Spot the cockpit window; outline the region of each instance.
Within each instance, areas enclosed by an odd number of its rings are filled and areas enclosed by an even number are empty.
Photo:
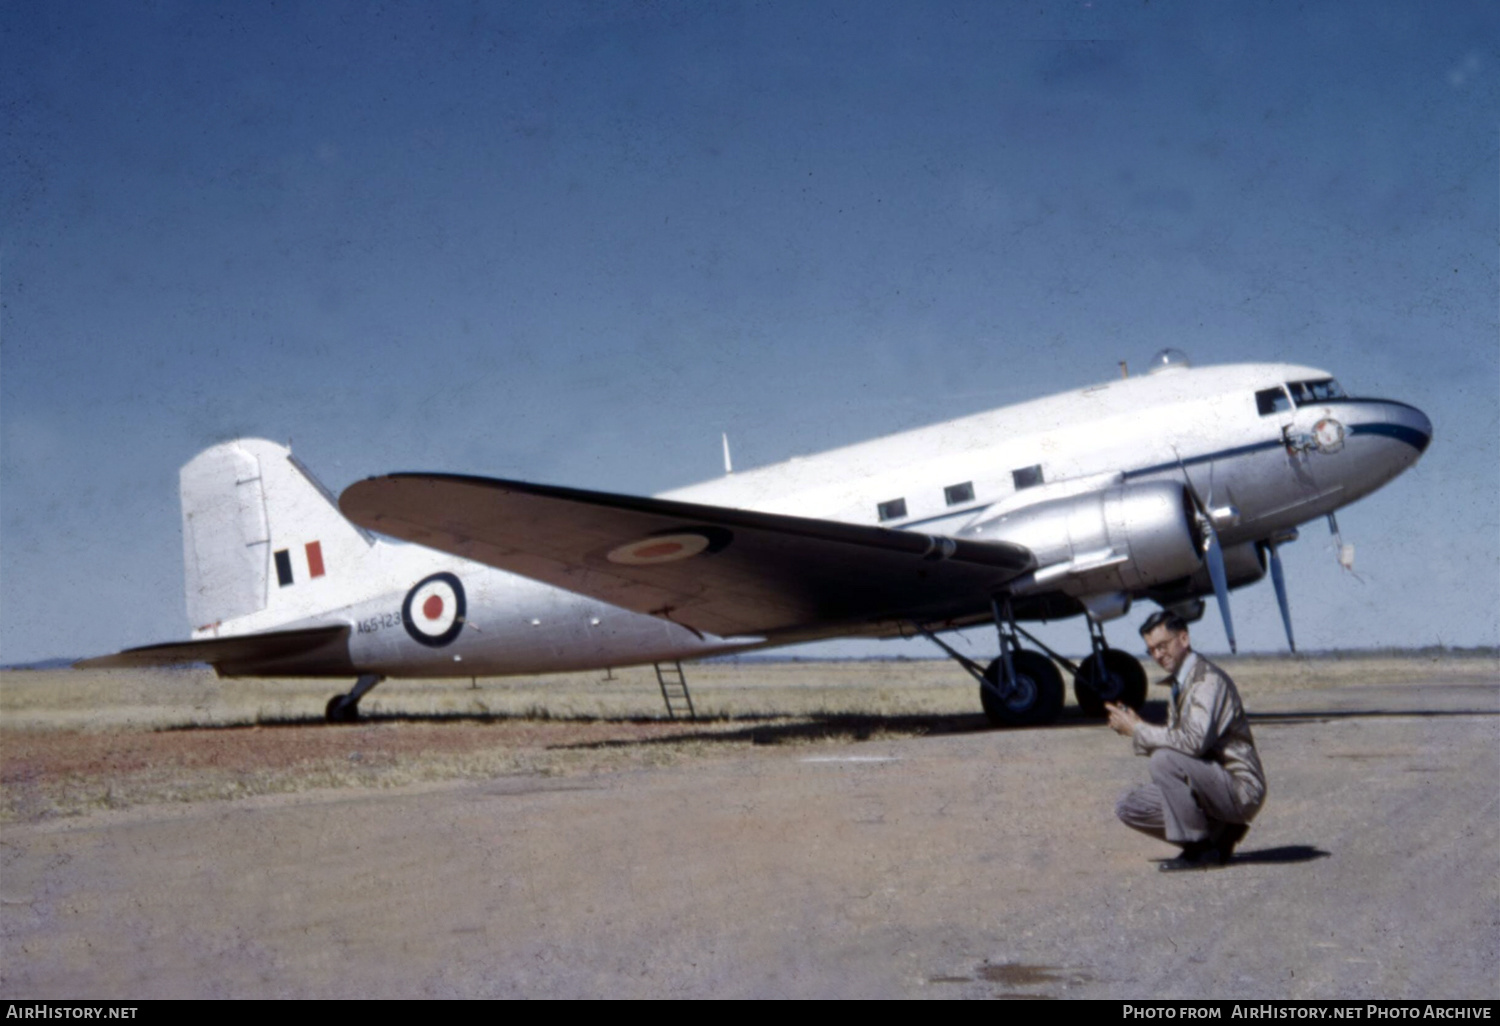
[[[1264,416],[1279,412],[1288,411],[1292,408],[1292,403],[1283,387],[1278,387],[1262,390],[1256,393],[1256,400],[1259,413]]]
[[[1300,406],[1332,399],[1346,398],[1345,394],[1336,381],[1330,378],[1318,380],[1289,383],[1288,387],[1297,405]]]

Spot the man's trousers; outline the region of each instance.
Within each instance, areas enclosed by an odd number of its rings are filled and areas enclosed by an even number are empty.
[[[1134,788],[1123,796],[1116,805],[1116,815],[1125,824],[1148,835],[1180,845],[1215,839],[1223,823],[1247,823],[1254,810],[1247,813],[1235,797],[1230,774],[1218,763],[1189,756],[1171,749],[1159,748],[1152,752],[1150,758],[1151,783]]]

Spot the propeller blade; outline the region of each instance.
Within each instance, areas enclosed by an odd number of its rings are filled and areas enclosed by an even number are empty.
[[[1227,575],[1221,546],[1208,507],[1194,487],[1181,456],[1177,453],[1179,466],[1183,474],[1185,488],[1197,513],[1197,519],[1201,528],[1205,562],[1208,567],[1216,598],[1224,624],[1227,637],[1232,653],[1237,653],[1237,644],[1233,628],[1228,597]],[[1213,468],[1211,463],[1210,470],[1210,484],[1211,488]]]
[[[1217,533],[1206,516],[1203,521],[1206,545],[1204,554],[1225,628],[1226,634],[1232,653],[1237,653],[1237,645],[1232,623],[1228,596],[1227,575],[1222,550]]]
[[[1269,542],[1267,546],[1273,583],[1291,653],[1296,651],[1283,568],[1277,545]]]

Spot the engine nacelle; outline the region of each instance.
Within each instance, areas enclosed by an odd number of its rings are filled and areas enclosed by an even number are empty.
[[[1042,502],[976,524],[958,533],[965,540],[1002,541],[1026,546],[1035,556],[1039,568],[1009,586],[1016,594],[1053,590],[1079,596],[1115,591],[1133,592],[1193,575],[1203,564],[1196,541],[1192,501],[1183,486],[1165,481],[1131,485],[1124,484],[1089,493]]]

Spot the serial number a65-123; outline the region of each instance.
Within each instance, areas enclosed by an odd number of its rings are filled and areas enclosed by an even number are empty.
[[[357,622],[357,631],[362,634],[371,633],[400,626],[402,622],[400,611],[393,613],[383,613]]]

